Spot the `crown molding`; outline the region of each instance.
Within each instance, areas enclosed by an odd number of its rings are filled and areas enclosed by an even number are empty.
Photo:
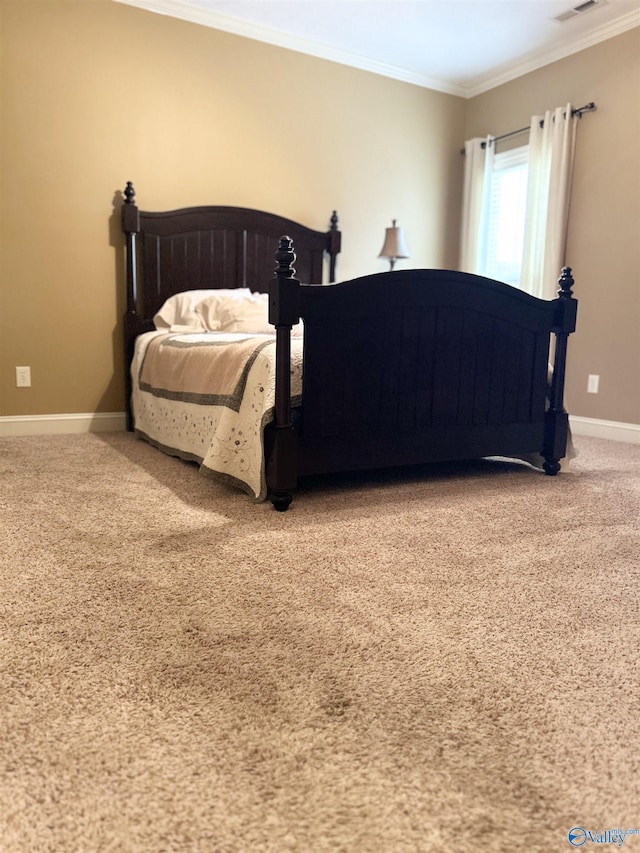
[[[515,63],[501,71],[460,83],[424,76],[411,71],[331,47],[268,27],[206,9],[193,6],[181,0],[112,0],[119,3],[231,33],[240,36],[355,68],[444,93],[470,99],[510,81],[627,31],[640,25],[640,8],[592,31],[587,35],[569,39],[546,51],[533,53],[523,61]],[[559,26],[572,26],[569,21]]]
[[[516,64],[497,74],[488,75],[463,88],[464,92],[463,97],[471,98],[560,60],[621,34],[636,27],[640,26],[640,8],[592,31],[588,34],[563,43],[547,51],[532,54],[528,59]]]
[[[194,7],[180,0],[112,0],[116,2],[227,32],[240,36],[348,66],[445,93],[464,97],[464,87],[436,78],[427,77],[411,71],[341,50],[271,28],[209,10]]]

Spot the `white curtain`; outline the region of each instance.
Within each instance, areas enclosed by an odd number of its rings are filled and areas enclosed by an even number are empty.
[[[479,274],[484,274],[486,255],[486,234],[487,218],[486,214],[494,152],[493,137],[488,137],[485,139],[475,138],[465,142],[465,159],[460,258],[459,267],[462,271]]]
[[[566,235],[569,211],[576,129],[578,117],[573,115],[572,106],[568,104],[546,112],[544,116],[532,116],[529,143],[529,170],[521,289],[541,298],[552,299],[556,297],[558,277],[565,262]]]

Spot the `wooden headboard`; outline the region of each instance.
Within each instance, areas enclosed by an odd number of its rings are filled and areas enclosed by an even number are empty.
[[[168,297],[187,290],[249,287],[252,291],[267,292],[275,273],[275,255],[280,237],[287,235],[292,238],[296,254],[295,270],[298,280],[310,284],[323,284],[326,257],[329,283],[335,281],[336,260],[342,244],[337,214],[333,212],[327,232],[316,231],[279,215],[247,208],[223,206],[202,206],[159,212],[142,211],[136,206],[133,183],[128,182],[124,191],[125,202],[122,206],[122,228],[126,237],[126,276],[127,296],[124,326],[128,407],[130,388],[129,368],[136,336],[153,328],[153,317]]]
[[[325,251],[329,261],[328,281],[335,281],[336,258],[342,244],[336,212],[331,217],[329,230],[325,232],[315,231],[291,220],[274,214],[246,208],[223,206],[205,206],[158,212],[141,211],[135,203],[135,192],[132,183],[128,182],[124,192],[125,200],[122,210],[122,227],[127,239],[127,312],[136,313],[141,320],[150,320],[169,296],[185,290],[248,287],[257,292],[267,292],[275,271],[275,255],[280,237],[286,234],[292,238],[296,253],[296,276],[302,283],[323,284]]]

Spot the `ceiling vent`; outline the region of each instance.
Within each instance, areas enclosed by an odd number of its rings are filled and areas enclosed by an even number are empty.
[[[607,0],[585,0],[585,1],[557,16],[553,19],[557,22],[563,23],[569,20],[594,9],[599,6],[606,5]]]

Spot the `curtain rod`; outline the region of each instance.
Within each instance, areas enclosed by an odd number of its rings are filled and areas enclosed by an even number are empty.
[[[572,116],[578,116],[580,119],[584,113],[595,111],[597,108],[595,102],[590,102],[584,106],[572,110]],[[494,143],[495,143],[513,136],[524,133],[530,130],[530,125],[498,136],[492,138]],[[486,142],[482,142],[481,148],[486,148]],[[540,126],[542,127],[544,123],[541,119]],[[464,149],[461,149],[461,153],[464,153]]]

